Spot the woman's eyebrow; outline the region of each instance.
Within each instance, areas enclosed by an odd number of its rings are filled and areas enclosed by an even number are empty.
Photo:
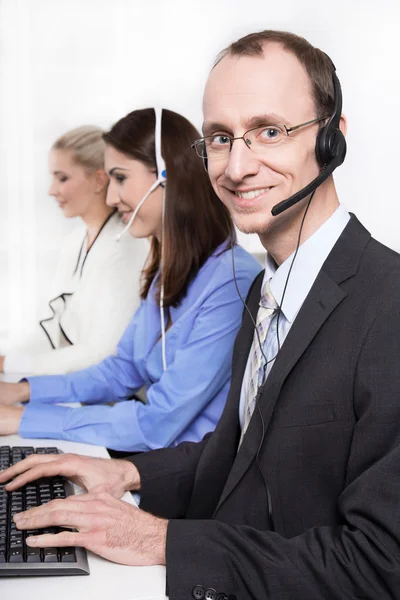
[[[109,170],[109,174],[110,176],[113,175],[116,170],[129,171],[129,169],[116,166],[114,167],[113,168]]]

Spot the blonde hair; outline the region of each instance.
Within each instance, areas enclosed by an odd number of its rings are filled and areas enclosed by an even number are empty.
[[[101,128],[94,126],[81,126],[68,131],[57,139],[51,147],[55,150],[67,150],[72,151],[74,161],[79,164],[91,170],[104,169],[104,156],[105,144],[102,137],[104,132]]]

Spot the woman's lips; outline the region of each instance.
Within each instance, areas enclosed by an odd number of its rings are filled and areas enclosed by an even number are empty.
[[[132,215],[133,211],[129,211],[131,212],[125,212],[121,213],[121,219],[124,224],[127,224],[129,221]]]

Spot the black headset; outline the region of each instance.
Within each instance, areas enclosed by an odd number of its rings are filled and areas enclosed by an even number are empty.
[[[338,157],[339,161],[338,166],[343,163],[346,155],[346,141],[344,136],[340,129],[340,119],[342,111],[342,97],[341,86],[334,66],[332,63],[333,69],[334,103],[334,108],[333,113],[326,124],[319,131],[316,142],[316,156],[319,164],[323,167]]]
[[[330,58],[326,55],[332,65],[333,73],[332,73],[334,92],[334,109],[326,124],[321,128],[317,135],[315,151],[316,157],[321,170],[318,176],[305,187],[287,199],[280,202],[271,209],[272,216],[276,216],[296,204],[316,190],[333,172],[336,168],[342,164],[345,158],[347,148],[345,138],[339,127],[342,110],[342,95],[340,82],[336,74],[336,69]],[[206,171],[208,170],[208,159],[206,155],[203,159],[203,165]]]

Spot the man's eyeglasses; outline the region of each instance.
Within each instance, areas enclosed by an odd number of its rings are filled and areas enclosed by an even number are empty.
[[[239,137],[232,137],[225,134],[217,134],[201,138],[195,141],[191,146],[200,158],[207,158],[212,159],[223,158],[227,158],[232,148],[233,142],[236,140],[242,139],[251,150],[257,153],[261,153],[265,151],[266,147],[278,145],[286,141],[290,133],[306,126],[325,120],[328,117],[320,117],[289,128],[282,124],[274,125],[264,125],[249,130]]]

